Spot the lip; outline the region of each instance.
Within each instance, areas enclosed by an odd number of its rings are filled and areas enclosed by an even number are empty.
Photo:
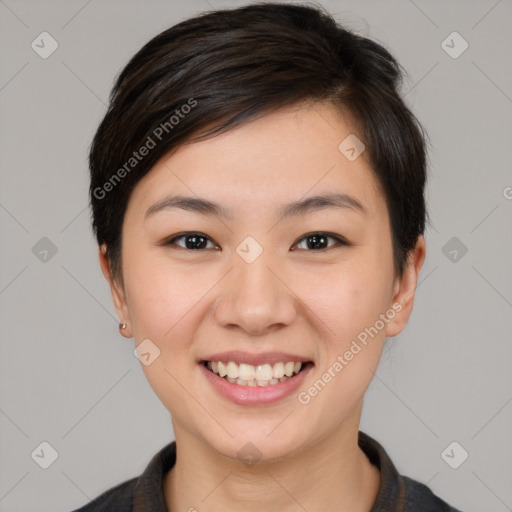
[[[245,386],[232,383],[209,370],[201,361],[199,367],[205,377],[210,383],[216,392],[233,403],[240,405],[251,406],[262,406],[278,402],[290,396],[304,381],[307,375],[314,365],[312,363],[308,364],[297,374],[283,382],[277,384],[264,386]],[[288,359],[288,361],[308,361],[301,358],[295,359]],[[241,363],[252,364],[254,363],[247,363],[248,359],[244,358]],[[262,362],[261,356],[259,356],[258,362]],[[231,358],[229,361],[238,362]],[[284,359],[279,359],[275,362],[282,361]],[[222,361],[225,359],[221,358],[217,361]],[[268,354],[273,357],[276,354]]]
[[[301,362],[305,363],[310,361],[310,360],[301,356],[287,353],[277,352],[268,352],[259,354],[255,354],[237,351],[227,351],[229,352],[216,353],[201,359],[200,362],[210,361],[217,362],[227,362],[232,361],[238,364],[249,364],[255,366],[262,364],[270,364],[272,365],[278,362]]]

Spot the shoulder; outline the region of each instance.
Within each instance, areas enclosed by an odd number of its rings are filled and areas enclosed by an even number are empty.
[[[115,486],[101,494],[89,503],[80,508],[71,512],[132,512],[133,510],[134,493],[138,478],[133,478]]]
[[[154,455],[140,476],[127,480],[104,492],[90,502],[73,512],[133,512],[137,510],[150,510],[154,512],[166,512],[162,485],[165,474],[174,466],[176,459],[176,444],[174,440]]]
[[[409,477],[400,474],[383,447],[374,439],[363,432],[359,432],[359,446],[367,456],[370,462],[380,470],[381,479],[377,497],[371,512],[386,512],[390,511],[403,512],[462,512],[448,504],[432,492],[428,486]]]
[[[403,509],[404,512],[462,512],[452,507],[437,496],[424,484],[405,476],[401,476],[403,483],[405,492],[403,494],[404,498]]]

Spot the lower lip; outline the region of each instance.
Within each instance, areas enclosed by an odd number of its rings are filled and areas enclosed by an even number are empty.
[[[232,383],[212,372],[201,363],[199,365],[201,370],[207,379],[218,393],[232,402],[241,405],[265,405],[277,402],[291,395],[303,382],[306,376],[313,366],[309,364],[300,372],[292,377],[283,382],[277,384],[264,386],[245,386]]]

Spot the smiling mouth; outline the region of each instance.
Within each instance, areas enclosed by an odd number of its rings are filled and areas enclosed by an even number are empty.
[[[208,370],[231,383],[242,386],[263,387],[276,385],[294,377],[306,368],[312,366],[313,362],[295,362],[291,361],[287,362],[277,362],[272,365],[267,363],[258,365],[243,364],[238,364],[232,361],[225,362],[219,361],[203,361],[203,364]]]

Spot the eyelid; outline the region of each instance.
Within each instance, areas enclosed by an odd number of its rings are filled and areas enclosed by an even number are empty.
[[[342,246],[350,246],[351,244],[344,238],[340,235],[333,233],[321,231],[313,231],[303,235],[294,243],[292,247],[296,245],[303,240],[314,235],[320,235],[325,237],[334,239],[337,243],[322,249],[313,250],[311,249],[298,249],[300,250],[304,250],[308,252],[324,252],[332,248]]]
[[[193,252],[199,252],[207,250],[211,249],[204,249],[196,250],[190,249],[176,245],[175,242],[178,239],[191,235],[198,235],[206,239],[214,244],[217,249],[218,244],[210,237],[204,233],[197,231],[188,231],[175,234],[170,237],[163,240],[160,245],[167,246],[173,246],[179,249],[182,249],[186,251]]]

